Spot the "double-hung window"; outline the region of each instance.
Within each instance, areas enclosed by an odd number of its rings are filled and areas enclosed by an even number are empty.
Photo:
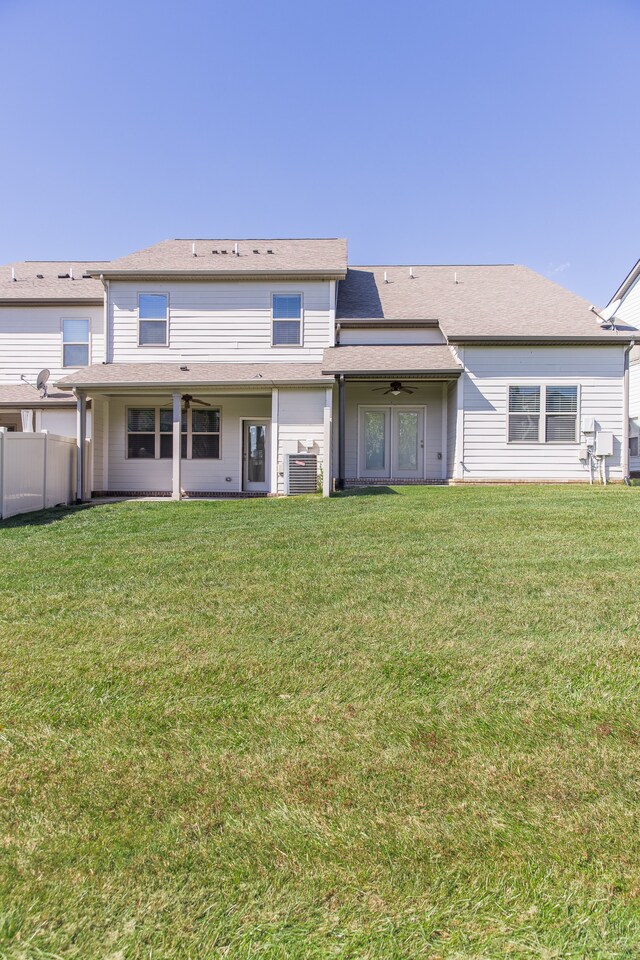
[[[302,294],[272,294],[272,345],[277,346],[302,346]]]
[[[546,386],[546,442],[557,442],[572,443],[577,441],[578,386]]]
[[[89,319],[62,319],[63,356],[63,367],[82,367],[89,365]]]
[[[573,443],[577,442],[578,404],[578,386],[563,386],[523,385],[509,387],[508,406],[508,441],[520,443]]]
[[[508,441],[512,442],[535,443],[539,442],[540,426],[540,395],[541,391],[539,386],[509,386],[509,392]]]
[[[156,408],[151,407],[147,408],[130,408],[127,412],[127,456],[131,459],[154,459],[156,455]]]
[[[167,294],[141,293],[138,296],[138,342],[140,346],[164,346],[168,344],[168,298]]]
[[[128,408],[127,413],[127,459],[171,459],[173,455],[173,412],[171,408],[161,407],[146,407],[142,408]],[[220,435],[221,413],[220,408],[213,408],[183,410],[181,416],[181,459],[220,459]]]

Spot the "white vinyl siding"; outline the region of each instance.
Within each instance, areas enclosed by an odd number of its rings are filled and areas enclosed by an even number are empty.
[[[309,452],[318,456],[319,469],[324,469],[324,410],[326,399],[326,388],[313,388],[283,387],[278,389],[278,416],[277,420],[278,440],[278,492],[284,493],[284,469],[285,459],[288,454],[305,453]],[[311,449],[307,445],[307,441],[311,441]]]
[[[89,362],[97,363],[104,360],[103,310],[101,306],[73,306],[62,304],[58,306],[0,306],[0,384],[19,384],[21,373],[33,384],[40,370],[47,367],[51,371],[50,384],[60,377],[68,375],[75,367],[63,367],[63,319],[89,319],[91,334],[91,345]]]
[[[621,321],[634,327],[640,327],[640,279],[638,279],[626,294],[622,303],[618,308],[615,315],[616,320]]]
[[[579,442],[511,443],[507,440],[508,390],[509,385],[573,385],[578,387],[579,415],[594,417],[598,429],[614,433],[614,454],[608,462],[611,478],[621,478],[621,443],[623,424],[623,344],[600,346],[466,346],[464,352],[465,372],[463,376],[464,422],[462,477],[467,480],[588,480],[588,471],[579,458]]]
[[[170,306],[169,345],[138,346],[137,297],[140,285],[126,281],[112,281],[110,285],[110,359],[115,363],[166,362],[188,363],[193,362],[321,362],[324,349],[332,343],[333,327],[330,297],[332,287],[328,280],[291,283],[291,291],[302,293],[304,309],[303,342],[300,347],[272,346],[272,294],[286,292],[287,284],[281,282],[253,281],[175,282],[170,285],[145,285],[145,292],[168,293]]]
[[[340,345],[370,345],[383,344],[387,345],[420,344],[440,344],[446,342],[440,328],[416,328],[396,326],[391,321],[387,327],[348,327],[340,330]]]

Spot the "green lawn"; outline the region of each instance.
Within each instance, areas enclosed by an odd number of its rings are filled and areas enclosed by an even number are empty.
[[[639,565],[640,488],[417,488],[342,497],[240,502],[125,503],[18,518],[0,526],[0,626],[2,633],[0,824],[0,957],[164,960],[175,958],[552,958],[637,958],[640,954],[640,716]]]

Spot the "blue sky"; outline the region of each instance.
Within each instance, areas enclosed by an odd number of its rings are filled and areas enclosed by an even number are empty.
[[[640,202],[636,185],[640,148],[637,95],[640,84],[640,4],[635,0],[295,0],[191,0],[181,3],[162,0],[0,0],[0,83],[2,110],[0,259],[113,258],[168,237],[347,236],[351,263],[523,262],[595,302],[603,304],[640,254]]]

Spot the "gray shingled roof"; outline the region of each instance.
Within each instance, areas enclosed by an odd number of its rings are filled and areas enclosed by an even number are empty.
[[[210,274],[219,275],[308,273],[314,275],[344,276],[347,268],[347,241],[342,239],[175,239],[161,242],[150,247],[112,261],[107,272],[112,275],[131,272],[138,274]],[[238,257],[233,251],[238,243]],[[192,252],[195,243],[196,257]]]
[[[408,266],[356,266],[349,268],[346,279],[340,283],[336,320],[349,318],[401,320],[436,319],[449,340],[468,338],[515,338],[593,339],[599,341],[621,339],[620,334],[601,328],[585,300],[529,269],[519,265],[452,266],[414,266],[412,280]],[[626,327],[627,334],[637,332]],[[385,270],[388,283],[384,282]]]
[[[59,391],[54,388],[50,389],[48,398],[41,398],[39,390],[28,384],[22,383],[14,385],[0,385],[0,406],[23,407],[28,408],[53,406],[63,404],[75,406],[76,401],[72,394]]]
[[[107,261],[19,261],[12,264],[0,265],[0,301],[41,300],[82,301],[94,300],[102,303],[104,293],[103,287],[99,279],[88,278],[84,276],[89,268],[100,270],[107,265]],[[16,280],[12,280],[12,267],[15,272]],[[68,275],[72,269],[75,280]]]
[[[311,363],[192,363],[187,364],[167,363],[144,363],[94,364],[58,380],[55,386],[104,387],[169,385],[186,386],[244,383],[255,385],[277,382],[323,381],[322,365]]]
[[[329,348],[324,351],[323,372],[329,374],[397,374],[460,373],[461,367],[449,347],[443,344],[433,345],[393,346],[389,345],[361,346],[345,346]]]

